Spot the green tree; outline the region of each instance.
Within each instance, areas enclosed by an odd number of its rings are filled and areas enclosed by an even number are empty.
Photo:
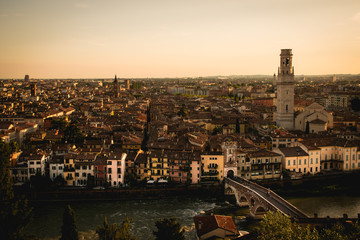
[[[188,115],[186,114],[188,114],[186,109],[185,106],[182,106],[178,112],[178,114],[177,112],[178,116],[184,117]]]
[[[306,126],[305,133],[308,134],[309,134],[310,130],[309,123],[309,121],[306,122]]]
[[[320,239],[318,233],[315,229],[311,229],[308,227],[302,227],[292,222],[290,218],[280,213],[279,211],[275,212],[269,211],[262,219],[259,226],[257,230],[258,237],[256,238],[259,240],[286,240],[290,239],[295,240],[316,240]]]
[[[360,227],[358,222],[354,224],[350,222],[346,222],[344,223],[337,223],[326,227],[321,229],[320,232],[321,239],[332,240],[356,240],[360,239]]]
[[[77,123],[71,123],[71,124],[67,126],[64,130],[64,140],[68,143],[82,144],[84,140],[84,137],[79,128],[76,124]]]
[[[78,240],[79,238],[78,231],[76,225],[74,212],[70,206],[71,205],[67,205],[63,214],[63,224],[61,230],[61,236],[60,240]]]
[[[55,119],[51,121],[51,129],[57,129],[61,131],[64,131],[67,126],[68,126],[68,122],[63,118],[59,118],[61,119]]]
[[[239,119],[236,119],[236,131],[234,132],[239,133],[240,133],[240,123]]]
[[[177,222],[177,218],[165,218],[159,220],[155,222],[156,228],[157,226],[157,231],[153,231],[154,236],[155,234],[156,240],[170,240],[168,239],[175,240],[184,240],[185,238],[184,234],[185,230],[182,228],[181,224]]]
[[[30,221],[32,209],[28,205],[27,200],[22,196],[14,196],[10,174],[10,154],[17,150],[8,144],[0,141],[0,239],[21,239],[25,238],[24,230]]]
[[[96,228],[96,232],[98,235],[100,240],[136,240],[136,237],[132,236],[130,232],[130,224],[131,222],[129,218],[127,218],[123,221],[121,225],[119,227],[116,223],[110,224],[109,224],[106,217],[105,216],[103,226],[98,226],[97,230]]]
[[[360,101],[359,97],[357,97],[351,100],[351,106],[352,110],[356,112],[360,111]]]

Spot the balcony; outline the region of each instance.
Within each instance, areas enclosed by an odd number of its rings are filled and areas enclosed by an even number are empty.
[[[214,176],[219,174],[220,173],[216,170],[211,170],[208,172],[204,172],[203,171],[202,176]]]
[[[72,167],[69,168],[65,167],[63,171],[66,172],[75,172],[75,169]]]
[[[217,169],[218,167],[218,165],[216,164],[209,164],[208,167],[208,169]]]
[[[74,179],[72,175],[68,175],[66,178],[66,180],[73,180]]]
[[[188,166],[180,166],[179,169],[181,171],[189,171],[190,169],[190,167]]]

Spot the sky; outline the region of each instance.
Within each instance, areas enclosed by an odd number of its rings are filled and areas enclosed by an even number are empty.
[[[271,75],[276,72],[280,62],[280,49],[289,48],[293,49],[293,64],[295,68],[295,75],[336,74],[360,74],[360,0],[193,0],[0,0],[0,78],[24,78],[25,74],[29,74],[31,78],[111,78],[115,74],[121,78],[190,77],[225,75],[254,75],[258,74]]]

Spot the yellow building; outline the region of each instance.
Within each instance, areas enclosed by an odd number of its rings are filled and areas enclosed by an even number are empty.
[[[149,165],[148,179],[151,180],[158,181],[159,179],[168,180],[169,178],[169,163],[167,153],[162,151],[153,151],[148,153],[148,167]]]
[[[237,167],[238,165],[237,175],[247,179],[256,180],[261,179],[273,179],[280,178],[282,169],[281,162],[282,157],[280,154],[273,152],[265,150],[267,149],[253,150],[247,150],[245,151],[240,149],[236,151]]]
[[[64,174],[63,176],[67,186],[75,186],[75,163],[76,155],[72,154],[66,154],[64,158],[64,171],[63,169]]]
[[[212,181],[222,181],[224,176],[224,158],[222,154],[223,153],[213,152],[209,152],[211,153],[202,154],[201,157],[201,162],[202,166],[201,171],[201,182]]]
[[[282,162],[284,170],[285,169],[294,172],[296,172],[304,174],[310,173],[314,173],[315,170],[314,167],[310,168],[309,165],[309,154],[306,152],[300,147],[289,147],[287,148],[279,148],[278,150],[274,150],[278,152],[283,156]],[[315,164],[313,163],[312,167]]]
[[[149,178],[149,174],[148,161],[147,157],[148,155],[144,153],[139,153],[134,162],[136,175],[137,181],[141,181]]]

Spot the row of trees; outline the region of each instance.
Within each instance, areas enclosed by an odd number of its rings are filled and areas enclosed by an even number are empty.
[[[106,217],[105,217],[103,225],[97,227],[96,232],[100,240],[136,240],[136,237],[131,234],[130,227],[131,220],[127,218],[120,224],[115,223],[109,224]],[[158,230],[153,232],[153,233],[157,240],[184,240],[184,230],[179,222],[178,223],[176,218],[166,218],[156,221],[155,224]],[[60,240],[78,240],[79,236],[75,221],[75,214],[70,205],[66,206],[63,216],[63,224],[61,230],[61,236]]]
[[[17,145],[0,142],[0,239],[7,239],[11,240],[20,239],[28,239],[31,237],[26,236],[24,230],[31,218],[32,209],[28,206],[28,202],[24,196],[16,195],[13,190],[10,174],[10,157],[13,152],[17,151]]]
[[[310,228],[309,225],[303,226],[291,221],[289,217],[285,216],[279,212],[272,212],[270,211],[264,216],[256,230],[257,236],[253,239],[264,240],[289,240],[287,239],[296,240],[356,240],[360,239],[360,227],[359,223],[354,224],[350,222],[331,224],[315,228]]]

